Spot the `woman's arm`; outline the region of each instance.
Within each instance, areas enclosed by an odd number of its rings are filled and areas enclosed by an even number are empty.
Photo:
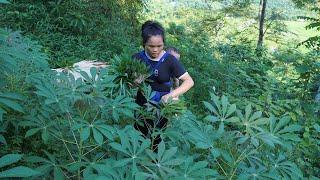
[[[168,94],[162,97],[161,99],[163,102],[167,102],[169,99],[170,98],[176,98],[181,95],[188,91],[192,86],[193,88],[194,82],[191,76],[187,73],[186,73],[179,78],[181,81],[182,79],[182,84],[176,89],[175,89]]]

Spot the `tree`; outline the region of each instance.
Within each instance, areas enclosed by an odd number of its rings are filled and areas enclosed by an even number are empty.
[[[303,19],[310,22],[305,28],[308,29],[315,29],[319,31],[320,31],[320,2],[313,1],[309,1],[301,0],[300,1],[294,0],[297,6],[304,6],[311,9],[313,11],[318,15],[315,17],[300,16],[299,18]],[[309,48],[317,50],[320,50],[320,35],[315,36],[311,37],[310,37],[306,40],[300,43],[299,45],[304,45]]]
[[[259,34],[257,46],[257,50],[261,48],[263,44],[264,32],[265,34],[264,30],[264,26],[265,18],[266,8],[267,0],[260,0],[259,17]]]

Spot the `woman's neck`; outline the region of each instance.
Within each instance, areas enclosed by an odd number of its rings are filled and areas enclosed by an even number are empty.
[[[165,53],[164,49],[157,58],[151,58],[145,50],[145,54],[148,58],[149,59],[153,61],[159,61]]]

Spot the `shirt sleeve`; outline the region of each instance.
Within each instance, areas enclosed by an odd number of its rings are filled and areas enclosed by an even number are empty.
[[[139,53],[135,53],[137,54],[133,54],[131,57],[132,60],[140,60],[140,58]]]
[[[172,58],[172,75],[177,78],[179,78],[186,73],[186,71],[184,67],[176,58]]]

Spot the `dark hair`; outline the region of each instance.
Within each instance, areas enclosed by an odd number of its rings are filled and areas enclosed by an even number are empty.
[[[159,22],[148,20],[150,21],[146,21],[142,26],[141,31],[141,35],[143,42],[143,46],[145,46],[145,44],[149,39],[151,36],[155,36],[159,35],[162,36],[163,40],[164,43],[165,41],[165,31],[161,24]]]
[[[175,52],[179,54],[180,54],[180,51],[175,47],[167,47],[166,50],[168,52]]]

